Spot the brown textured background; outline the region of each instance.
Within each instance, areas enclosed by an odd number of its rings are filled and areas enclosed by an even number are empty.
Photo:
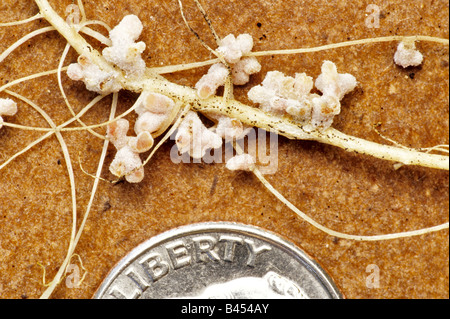
[[[277,200],[250,174],[227,171],[223,164],[172,164],[169,153],[174,141],[168,141],[145,168],[145,180],[138,185],[100,183],[94,204],[76,252],[81,258],[88,272],[80,289],[68,289],[63,281],[52,295],[57,298],[90,298],[112,266],[142,241],[177,226],[204,221],[232,221],[255,225],[275,232],[302,247],[319,261],[330,274],[347,298],[449,298],[449,230],[417,237],[379,242],[358,242],[333,238],[304,222]],[[448,172],[415,167],[403,167],[396,171],[390,163],[313,142],[295,141],[279,138],[278,172],[266,178],[299,208],[327,227],[343,232],[368,235],[405,231],[441,224],[448,221],[449,188]],[[263,68],[250,84],[237,90],[236,97],[246,102],[245,93],[250,86],[260,83],[267,71],[280,70],[289,75],[302,71],[316,78],[323,60],[335,61],[339,71],[353,74],[359,82],[358,88],[343,100],[342,113],[335,119],[334,127],[346,133],[383,143],[371,126],[381,121],[380,132],[407,146],[422,147],[449,143],[448,79],[449,57],[448,46],[422,42],[417,46],[424,55],[423,66],[403,70],[392,63],[396,42],[349,47],[317,53],[259,58]],[[0,298],[37,298],[43,291],[41,262],[46,268],[48,281],[54,276],[65,255],[69,240],[72,220],[70,190],[66,167],[59,143],[53,136],[18,158],[0,172]],[[366,7],[375,1],[267,1],[201,0],[220,36],[249,32],[255,39],[254,50],[297,48],[379,36],[420,34],[448,38],[449,1],[376,1],[381,10],[379,28],[372,29],[365,27]],[[85,5],[88,18],[102,20],[113,26],[126,14],[137,14],[145,25],[141,38],[147,45],[144,57],[149,67],[206,60],[211,56],[183,24],[176,0],[138,1],[86,0]],[[28,41],[0,64],[0,85],[32,73],[56,68],[65,43],[55,31]],[[103,141],[85,132],[63,134],[69,147],[76,175],[78,215],[80,221],[88,202],[93,179],[82,172],[78,165],[78,156],[85,170],[94,174]],[[10,88],[41,105],[58,124],[71,117],[58,91],[56,76],[49,76]],[[43,134],[4,127],[0,131],[0,163]],[[37,14],[37,7],[32,0],[2,0],[0,4],[0,22],[22,19]],[[24,25],[0,29],[0,52],[31,30],[48,25],[44,20]],[[95,96],[63,75],[63,80],[69,99],[77,112]],[[6,121],[28,125],[47,126],[46,122],[28,106],[19,101],[19,112],[13,117],[5,117]],[[190,0],[185,0],[186,16],[205,41],[212,45],[213,40],[200,14]],[[83,118],[86,123],[97,123],[108,119],[109,97]],[[169,77],[180,84],[193,85],[207,69],[181,72]],[[376,264],[380,269],[380,289],[366,288],[366,266]],[[124,92],[120,97],[119,113],[131,105],[137,95]],[[61,14],[71,0],[50,1]],[[106,163],[111,163],[115,150],[110,146]],[[102,177],[113,179],[105,164]],[[65,64],[77,58],[72,51]]]

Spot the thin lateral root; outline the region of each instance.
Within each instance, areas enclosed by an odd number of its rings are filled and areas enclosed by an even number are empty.
[[[29,18],[22,20],[10,22],[0,23],[0,27],[6,27],[19,25],[27,23],[38,19],[43,18],[43,16],[41,13],[37,13],[37,14]]]

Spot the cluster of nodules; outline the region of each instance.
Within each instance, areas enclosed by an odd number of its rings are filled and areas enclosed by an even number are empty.
[[[152,135],[168,127],[173,121],[172,115],[175,104],[173,100],[162,94],[150,92],[143,92],[136,103],[137,118],[134,127],[135,136],[127,136],[129,129],[129,122],[125,119],[120,119],[109,124],[107,130],[107,138],[116,146],[117,152],[110,166],[110,172],[116,176],[123,177],[129,182],[136,183],[141,181],[144,176],[143,164],[139,154],[147,151],[153,146],[154,142]],[[207,98],[214,94],[219,86],[224,85],[231,67],[233,84],[240,85],[247,83],[250,75],[259,71],[261,67],[255,57],[242,57],[251,51],[253,44],[251,36],[247,35],[241,35],[236,38],[230,35],[223,39],[221,45],[218,50],[225,60],[228,66],[221,63],[214,64],[208,73],[198,82],[199,94],[200,98]],[[181,153],[187,153],[194,158],[202,158],[209,149],[222,147],[222,138],[235,138],[243,136],[248,128],[238,121],[227,117],[214,114],[209,114],[218,124],[213,128],[207,128],[195,112],[189,111],[181,122],[176,135],[176,145]],[[101,52],[104,58],[121,69],[127,78],[142,77],[145,71],[145,63],[141,57],[146,45],[142,42],[135,42],[142,31],[143,25],[136,15],[128,15],[110,32],[111,46],[106,48]],[[76,63],[71,64],[66,72],[71,79],[83,81],[87,89],[102,94],[107,94],[119,91],[122,87],[118,80],[118,71],[106,72],[86,56],[81,55]]]
[[[110,31],[109,35],[112,45],[103,49],[102,54],[107,61],[117,66],[124,72],[127,78],[137,78],[143,75],[146,67],[145,62],[141,56],[146,47],[145,43],[141,41],[136,43],[136,41],[140,35],[143,29],[142,23],[136,15],[126,15],[117,26]],[[67,71],[68,76],[73,80],[80,80],[84,82],[87,89],[102,94],[108,94],[113,92],[117,92],[123,87],[118,80],[119,71],[106,71],[102,70],[92,61],[86,55],[80,55],[77,63],[70,64]]]
[[[236,37],[231,33],[219,41],[219,45],[216,52],[222,62],[216,63],[211,66],[206,74],[202,76],[195,86],[199,99],[206,99],[215,95],[219,87],[226,85],[227,79],[229,79],[233,85],[243,85],[248,83],[251,75],[257,73],[261,70],[261,66],[256,58],[249,55],[253,47],[253,40],[250,34],[241,34]],[[195,158],[199,158],[203,157],[208,149],[222,147],[223,140],[228,141],[238,140],[245,137],[251,128],[236,119],[223,115],[212,113],[205,114],[216,123],[213,127],[209,129],[204,126],[197,114],[189,111],[188,115],[180,126],[176,139],[177,145],[181,153],[188,152],[191,157]],[[226,167],[231,170],[250,170],[255,164],[255,159],[248,154],[241,154],[228,159]]]
[[[304,73],[296,74],[294,78],[277,71],[268,72],[262,84],[254,87],[248,93],[249,99],[258,104],[265,111],[277,115],[283,115],[288,114],[294,118],[306,124],[305,129],[326,128],[330,126],[334,116],[340,113],[340,101],[344,95],[354,89],[356,85],[356,80],[351,74],[338,74],[336,67],[331,61],[325,61],[322,67],[322,73],[316,81],[316,86],[324,95],[310,93],[313,87],[313,79]],[[261,67],[255,57],[249,55],[253,46],[253,41],[251,36],[247,34],[242,34],[236,37],[231,34],[222,39],[216,52],[223,58],[226,63],[217,63],[211,66],[207,73],[195,85],[199,97],[205,99],[215,94],[218,87],[225,85],[227,78],[231,76],[232,84],[241,85],[248,83],[250,75],[259,72]],[[228,128],[219,121],[218,128]],[[221,117],[222,122],[225,122],[225,117]]]
[[[300,123],[305,130],[325,130],[332,124],[334,116],[340,113],[342,98],[356,87],[358,81],[350,74],[338,73],[336,65],[330,61],[323,61],[320,75],[315,80],[304,73],[296,73],[294,77],[287,76],[278,71],[268,72],[262,83],[250,89],[248,93],[249,100],[259,104],[261,109],[275,116],[287,116]],[[127,181],[135,183],[143,180],[144,172],[139,154],[148,151],[153,145],[154,141],[152,137],[172,124],[175,102],[167,96],[150,92],[143,92],[139,98],[135,110],[138,116],[134,126],[135,136],[127,136],[129,122],[125,119],[120,119],[108,125],[107,136],[117,149],[116,155],[110,166],[110,170],[115,176],[125,177]],[[67,72],[70,79],[83,81],[89,90],[102,94],[107,94],[118,91],[123,87],[117,79],[119,72],[123,72],[126,78],[141,78],[145,73],[145,63],[141,56],[145,48],[144,42],[136,42],[143,28],[141,21],[134,15],[127,15],[109,34],[112,45],[102,51],[103,58],[119,68],[113,71],[105,71],[83,54],[78,58],[78,62],[70,65]],[[260,71],[261,66],[256,58],[251,55],[253,40],[249,34],[233,35],[231,34],[220,40],[216,53],[222,62],[213,64],[195,85],[198,97],[202,99],[207,99],[216,94],[218,88],[225,85],[229,81],[234,85],[243,85],[249,82],[250,76]],[[208,150],[221,147],[224,140],[228,141],[242,139],[251,129],[239,121],[223,115],[211,113],[206,115],[216,123],[213,127],[207,128],[195,111],[189,111],[181,121],[175,138],[176,144],[180,153],[187,153],[193,158],[202,158]],[[400,42],[394,57],[395,63],[404,67],[421,64],[422,56],[415,48],[413,41]],[[227,167],[232,170],[251,170],[255,164],[255,159],[247,154],[240,154],[228,160]],[[11,103],[0,100],[0,115],[13,115],[15,110]],[[322,94],[312,93],[314,85]],[[3,120],[0,116],[0,127]]]
[[[224,63],[219,63],[213,64],[205,75],[195,84],[199,97],[203,99],[207,98],[215,94],[218,87],[223,86],[231,72],[231,80],[234,85],[243,85],[249,82],[249,76],[256,73],[261,70],[261,66],[255,57],[245,56],[251,52],[253,45],[253,40],[250,34],[241,34],[236,37],[232,33],[220,40],[218,49],[216,50],[217,54],[223,58]]]
[[[355,78],[348,74],[338,74],[335,65],[327,60],[322,67],[322,73],[316,81],[316,87],[323,92],[322,96],[310,92],[313,86],[312,78],[304,74],[296,74],[294,79],[277,71],[269,72],[263,82],[249,91],[249,97],[254,103],[259,103],[262,109],[275,115],[289,114],[295,119],[311,123],[311,129],[318,127],[325,128],[331,125],[332,119],[340,110],[340,99],[357,85]],[[125,119],[117,120],[108,126],[107,136],[118,150],[109,170],[115,175],[120,177],[124,176],[128,182],[140,182],[143,177],[143,167],[139,154],[148,150],[153,146],[153,135],[158,131],[169,126],[172,121],[171,117],[175,102],[166,96],[157,93],[143,92],[137,102],[136,112],[138,116],[134,125],[135,137],[127,136],[129,122]],[[241,34],[236,37],[231,34],[221,39],[216,51],[222,62],[213,64],[208,71],[195,85],[199,99],[207,99],[216,94],[218,88],[230,80],[233,85],[243,85],[249,82],[250,76],[260,71],[261,66],[256,58],[250,55],[253,45],[253,38],[248,34]],[[217,124],[211,128],[207,128],[195,112],[189,111],[179,125],[175,140],[180,153],[187,153],[193,158],[202,158],[208,150],[221,147],[224,140],[228,141],[243,138],[251,129],[239,121],[223,115],[211,113],[206,115]],[[145,63],[141,57],[146,45],[142,42],[136,42],[143,28],[141,21],[134,15],[128,15],[109,33],[112,45],[102,51],[103,57],[124,72],[127,78],[142,77],[145,71]],[[71,79],[83,81],[89,90],[102,94],[116,92],[121,89],[121,84],[117,81],[118,71],[105,72],[86,56],[81,55],[76,63],[70,65],[67,72]],[[227,164],[228,169],[250,169],[256,162],[245,153],[230,159]]]
[[[322,73],[316,80],[316,87],[324,94],[320,95],[311,93],[314,83],[312,78],[303,73],[296,74],[294,78],[277,71],[268,72],[261,85],[254,86],[248,94],[250,100],[259,104],[261,109],[275,116],[289,115],[296,120],[305,124],[305,129],[328,128],[331,124],[334,116],[340,113],[340,101],[345,94],[353,90],[357,84],[355,78],[349,74],[339,74],[334,64],[329,61],[325,61],[322,67]],[[261,67],[255,57],[249,55],[253,46],[253,41],[250,35],[242,34],[238,36],[229,35],[220,41],[217,51],[226,63],[217,63],[211,66],[207,73],[195,85],[199,98],[206,99],[214,95],[219,87],[225,85],[227,78],[231,77],[232,83],[236,85],[246,84],[249,80],[249,76],[260,71]],[[214,129],[215,136],[211,136],[211,131],[204,128],[195,130],[200,134],[204,134],[205,138],[197,138],[196,141],[208,141],[208,143],[200,143],[200,148],[188,148],[188,142],[192,140],[183,135],[176,141],[184,142],[182,150],[190,151],[190,155],[194,157],[203,156],[208,147],[220,146],[219,137],[223,139],[238,139],[243,137],[249,129],[236,119],[232,119],[222,115],[208,114],[217,123]],[[253,168],[256,161],[247,154],[240,154],[228,160],[227,167],[233,170],[249,170]],[[195,120],[191,119],[191,127],[201,126],[198,116]]]
[[[305,130],[324,129],[328,128],[332,123],[334,116],[340,113],[341,107],[340,102],[345,95],[356,87],[357,83],[355,77],[350,74],[341,74],[337,72],[336,65],[330,61],[324,61],[321,70],[322,71],[314,83],[312,76],[308,76],[304,73],[296,73],[294,77],[287,76],[278,71],[274,71],[268,72],[261,85],[254,86],[248,93],[249,99],[256,103],[259,103],[261,108],[267,112],[280,116],[287,115],[302,123]],[[315,85],[318,90],[322,92],[322,96],[311,92],[315,83]]]
[[[144,177],[144,169],[139,154],[148,151],[153,146],[154,142],[152,135],[168,127],[172,122],[171,114],[175,106],[175,102],[166,96],[158,93],[147,92],[143,92],[136,102],[135,111],[138,115],[134,126],[134,131],[137,136],[127,136],[129,128],[129,121],[122,118],[109,124],[107,128],[107,138],[113,143],[117,150],[117,152],[109,168],[111,173],[119,177],[124,177],[129,183],[139,183]]]

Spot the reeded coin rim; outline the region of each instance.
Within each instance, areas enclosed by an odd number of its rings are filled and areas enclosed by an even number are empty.
[[[111,282],[143,252],[150,249],[154,248],[174,239],[188,235],[194,235],[198,233],[224,231],[253,236],[259,239],[270,243],[280,249],[286,252],[305,266],[313,273],[322,285],[328,292],[332,299],[343,299],[344,297],[328,274],[320,265],[317,261],[296,245],[273,232],[257,226],[233,222],[203,222],[180,226],[161,233],[143,242],[133,249],[124,257],[111,269],[94,294],[92,299],[100,299],[105,293]]]

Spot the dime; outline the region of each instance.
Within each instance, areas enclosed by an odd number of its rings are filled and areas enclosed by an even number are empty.
[[[237,299],[254,298],[293,298],[306,299],[311,298],[338,299],[343,297],[330,278],[318,264],[302,250],[273,233],[253,226],[224,222],[207,222],[180,227],[155,236],[134,249],[113,268],[93,297],[102,299],[117,298],[141,299],[166,298],[232,298]]]

